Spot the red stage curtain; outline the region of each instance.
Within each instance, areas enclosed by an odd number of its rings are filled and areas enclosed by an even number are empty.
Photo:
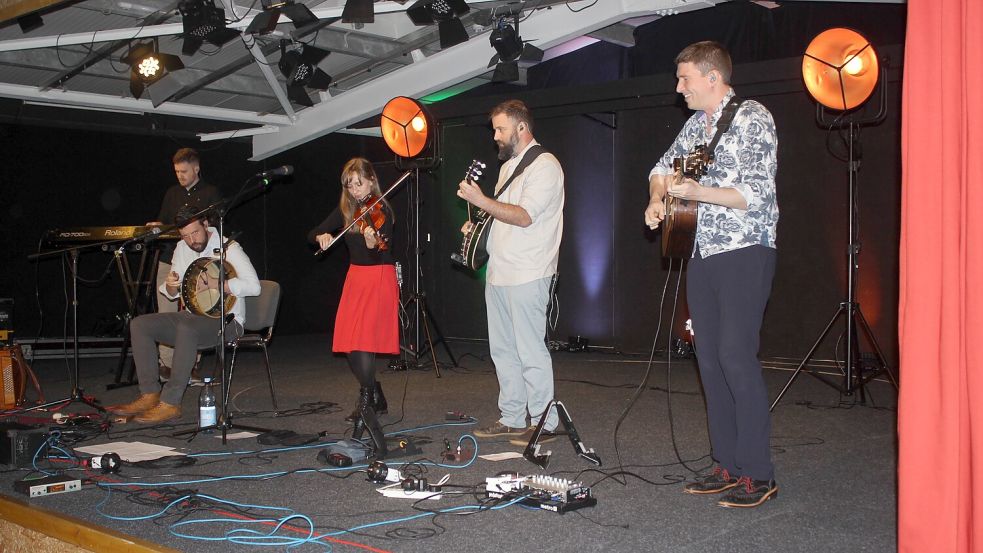
[[[899,333],[901,374],[899,406],[899,551],[907,553],[983,552],[983,316],[983,3],[979,0],[908,0],[902,115],[902,203],[900,263]]]

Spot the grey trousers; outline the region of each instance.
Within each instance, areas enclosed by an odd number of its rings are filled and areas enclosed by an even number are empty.
[[[551,355],[545,343],[546,315],[551,277],[516,286],[496,286],[488,284],[485,291],[490,351],[495,367],[500,387],[498,404],[501,412],[500,423],[515,428],[525,428],[527,414],[531,417],[532,423],[537,424],[554,393],[554,385]],[[555,410],[551,410],[543,429],[551,431],[557,427],[558,419]]]
[[[172,313],[152,313],[133,318],[130,326],[132,350],[141,393],[161,393],[161,401],[173,405],[180,405],[192,371],[199,349],[216,345],[218,341],[219,320],[191,313],[187,311]],[[174,345],[174,353],[170,380],[161,388],[158,379],[158,345],[162,342]],[[224,327],[224,340],[228,341],[242,335],[242,328],[238,322],[234,321]]]
[[[170,263],[160,261],[158,265],[156,279],[157,304],[159,313],[174,313],[178,311],[178,300],[172,300],[160,292],[160,287],[165,281],[171,269]],[[160,344],[158,348],[159,353],[160,363],[168,367],[172,367],[173,363],[173,348],[169,345]]]

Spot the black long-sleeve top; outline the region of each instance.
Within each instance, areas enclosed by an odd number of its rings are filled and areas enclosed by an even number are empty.
[[[216,203],[222,198],[218,188],[199,179],[189,190],[179,184],[175,184],[168,188],[162,201],[160,211],[156,220],[166,225],[176,224],[176,216],[179,210],[186,205],[195,212],[199,211]],[[162,241],[160,260],[169,263],[172,257],[175,244]]]
[[[370,249],[366,246],[364,236],[357,232],[349,232],[345,233],[344,239],[349,251],[351,265],[393,265],[394,261],[391,250],[381,251],[377,249]],[[344,227],[344,219],[340,209],[335,208],[328,217],[308,233],[308,241],[317,245],[316,236],[321,234],[329,233],[337,238],[336,233]],[[379,234],[388,238],[391,246],[392,232],[394,228],[392,212],[386,204],[380,204],[386,217],[381,229],[378,230]]]

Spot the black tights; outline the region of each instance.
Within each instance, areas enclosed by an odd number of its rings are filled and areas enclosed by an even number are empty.
[[[374,387],[376,379],[375,374],[375,360],[376,354],[373,352],[357,351],[353,351],[348,354],[348,360],[351,371],[359,383],[361,387]]]

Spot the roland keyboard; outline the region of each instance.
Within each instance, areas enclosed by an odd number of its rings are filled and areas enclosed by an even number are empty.
[[[44,239],[44,246],[48,248],[84,244],[90,244],[115,240],[125,240],[151,233],[154,227],[146,226],[107,226],[105,227],[84,227],[60,229],[53,229],[46,232]],[[148,235],[148,238],[155,236],[157,240],[168,240],[172,241],[180,239],[180,233],[175,229],[157,235]]]

